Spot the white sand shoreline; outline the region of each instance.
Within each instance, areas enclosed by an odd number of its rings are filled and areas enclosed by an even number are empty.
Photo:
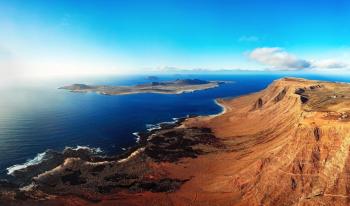
[[[221,112],[217,114],[209,115],[210,118],[211,116],[211,118],[219,116],[224,114],[228,111],[226,107],[224,107],[226,106],[222,104],[217,100],[219,99],[216,99],[214,100],[215,104],[216,104],[222,108],[222,111]]]

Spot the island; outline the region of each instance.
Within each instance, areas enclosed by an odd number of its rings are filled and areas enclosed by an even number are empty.
[[[259,92],[234,98],[216,100],[224,109],[222,113],[215,115],[183,118],[172,124],[164,124],[158,129],[139,134],[140,138],[139,144],[119,156],[111,157],[95,155],[90,151],[83,148],[75,149],[67,149],[62,152],[51,152],[43,163],[16,171],[13,175],[15,180],[11,182],[0,181],[0,205],[101,205],[105,206],[120,205],[193,205],[197,206],[212,205],[349,205],[350,195],[350,154],[350,84],[291,78],[284,78],[275,81],[265,89]]]
[[[84,93],[89,92],[93,92],[105,95],[123,95],[127,94],[148,93],[171,94],[179,94],[189,92],[193,92],[199,90],[204,90],[217,87],[221,84],[226,83],[223,81],[208,81],[197,79],[178,79],[173,81],[155,82],[148,83],[131,86],[115,86],[97,85],[75,84],[67,86],[60,87],[59,89],[63,89],[68,90],[72,92],[82,92]]]

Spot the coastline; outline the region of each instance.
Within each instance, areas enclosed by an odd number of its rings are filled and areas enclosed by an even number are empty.
[[[218,101],[222,101],[222,99],[220,98],[218,99],[216,99],[214,100],[215,104],[216,104],[221,107],[222,111],[221,112],[217,114],[209,115],[211,117],[216,117],[224,114],[228,112],[228,111],[227,107],[223,104]]]
[[[38,190],[51,193],[52,191],[47,181],[57,181],[61,179],[65,181],[68,177],[71,184],[84,184],[85,181],[93,181],[94,179],[86,179],[79,180],[79,176],[84,176],[91,171],[100,170],[93,168],[105,165],[114,165],[117,169],[110,170],[119,172],[121,165],[156,164],[164,162],[168,164],[174,164],[184,158],[194,159],[204,154],[219,150],[222,146],[221,144],[213,134],[210,128],[194,127],[187,127],[182,123],[187,120],[198,116],[196,115],[187,115],[186,117],[178,118],[172,118],[172,121],[161,122],[153,125],[149,125],[146,131],[134,132],[133,135],[136,136],[136,142],[134,146],[122,149],[123,151],[119,154],[111,156],[105,156],[102,154],[89,153],[95,148],[86,147],[66,148],[70,151],[44,151],[45,158],[40,157],[40,160],[34,162],[30,160],[19,166],[17,165],[12,166],[12,170],[17,166],[20,169],[11,171],[11,177],[4,181],[9,181],[14,185],[10,188],[16,195],[34,191],[21,190],[20,188],[25,188],[29,185],[35,184]],[[189,178],[171,178],[166,175],[152,179],[145,178],[143,172],[154,169],[147,166],[140,166],[148,169],[131,177],[138,177],[136,181],[138,185],[136,190],[132,185],[128,190],[164,192],[177,190]],[[77,189],[67,189],[67,191],[62,191],[58,194],[65,194],[83,196],[88,195],[90,200],[91,193]],[[114,186],[99,186],[98,191],[103,194],[111,190],[110,188],[125,189],[118,180],[118,184]],[[221,107],[222,111],[213,115],[218,116],[225,113],[228,110],[221,104],[219,99],[214,99],[213,102]],[[156,185],[149,188],[144,188],[144,181],[149,182]],[[87,172],[77,168],[87,168],[91,168]],[[96,190],[94,184],[89,183],[91,189]],[[166,189],[158,189],[160,183]],[[101,172],[92,172],[93,177]],[[172,138],[179,139],[174,142],[168,138]],[[127,170],[127,174],[133,175],[133,172]],[[73,174],[69,171],[79,170]],[[174,151],[169,153],[169,150],[164,148],[168,148]],[[78,176],[71,179],[70,175]],[[182,134],[174,137],[173,134]],[[99,196],[92,195],[96,198],[99,199]],[[204,115],[208,117],[212,115]],[[37,156],[33,159],[38,159]],[[78,182],[75,182],[76,177]],[[82,164],[82,166],[76,166]]]
[[[182,123],[186,121],[191,118],[200,117],[207,117],[211,118],[219,116],[224,114],[228,111],[225,105],[219,102],[223,99],[218,98],[213,100],[216,105],[220,106],[221,110],[219,113],[210,115],[188,115],[185,117],[176,118],[176,117],[172,118],[172,121],[166,121],[147,125],[146,131],[138,131],[131,134],[135,136],[135,145],[128,148],[122,148],[123,151],[121,153],[111,156],[105,156],[105,158],[116,158],[120,160],[126,159],[135,152],[143,147],[147,142],[147,138],[151,136],[157,132],[165,129],[169,129],[177,127],[181,127],[186,128]],[[46,151],[38,154],[33,158],[23,163],[13,165],[7,168],[7,175],[12,176],[17,171],[25,170],[28,167],[32,167],[40,164],[44,159],[44,155],[48,152]],[[75,150],[86,150],[90,151],[95,150],[99,150],[98,153],[102,153],[100,148],[96,148],[88,146],[79,146],[79,145],[74,148],[66,146],[66,150],[69,148]],[[61,152],[59,151],[55,151],[56,153]],[[98,154],[94,152],[93,154]]]
[[[184,118],[173,124],[161,124],[161,129],[154,129],[139,134],[141,142],[118,157],[92,158],[68,157],[61,165],[34,178],[32,187],[26,190],[11,187],[3,192],[0,200],[21,201],[15,197],[27,198],[33,202],[32,206],[43,200],[48,205],[64,205],[75,200],[75,205],[158,205],[227,205],[231,203],[235,205],[274,205],[279,202],[302,203],[309,205],[317,205],[320,201],[335,205],[349,205],[341,199],[329,199],[326,194],[341,195],[348,184],[347,180],[341,181],[333,181],[336,176],[346,177],[349,169],[348,154],[344,149],[349,147],[348,131],[349,133],[350,111],[344,112],[344,105],[350,105],[350,87],[347,85],[300,79],[285,78],[274,82],[259,92],[243,96],[235,97],[235,101],[216,99],[215,102],[223,108],[213,119],[206,116],[191,119],[190,117]],[[342,164],[346,170],[337,166]],[[328,161],[325,165],[318,163]],[[340,153],[345,158],[339,158]],[[330,174],[329,168],[334,168]],[[335,149],[330,151],[326,147]],[[301,199],[306,196],[311,198]]]
[[[144,131],[141,131],[132,133],[136,138],[135,145],[128,148],[124,148],[122,152],[118,154],[114,155],[104,155],[102,149],[98,148],[87,146],[66,147],[63,151],[47,150],[41,153],[39,153],[34,157],[23,163],[13,165],[7,168],[7,177],[3,180],[14,180],[16,177],[16,175],[21,176],[20,178],[30,179],[33,177],[24,177],[26,173],[32,173],[33,170],[39,170],[41,164],[46,164],[45,161],[51,161],[57,157],[55,156],[65,153],[65,151],[76,152],[73,156],[80,155],[80,153],[84,153],[84,155],[88,155],[87,159],[90,158],[99,160],[104,159],[108,160],[113,159],[117,161],[124,161],[132,156],[136,152],[144,147],[147,143],[149,137],[162,130],[175,128],[179,126],[188,118],[195,117],[194,115],[185,117],[177,118],[172,118],[173,121],[168,121],[162,122],[152,125]],[[53,165],[51,169],[55,168]],[[19,180],[14,182],[20,182]],[[53,157],[49,157],[53,155]]]

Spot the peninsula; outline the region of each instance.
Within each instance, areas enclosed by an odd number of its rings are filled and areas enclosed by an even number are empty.
[[[9,205],[68,205],[72,206],[85,205],[193,205],[198,206],[225,205],[292,205],[349,205],[350,197],[350,156],[349,152],[350,140],[350,84],[327,82],[293,78],[284,78],[275,81],[265,89],[259,92],[230,99],[218,99],[218,103],[225,108],[224,112],[218,115],[185,118],[174,124],[163,124],[160,129],[140,134],[140,143],[119,157],[105,157],[91,156],[81,150],[69,150],[56,154],[61,158],[49,163],[42,163],[46,170],[40,170],[39,165],[17,171],[14,176],[23,180],[21,186],[15,183],[3,182],[0,192],[0,204]]]
[[[93,92],[106,95],[120,95],[142,93],[148,93],[171,94],[178,94],[200,90],[203,90],[217,87],[221,84],[226,82],[222,81],[208,81],[196,79],[178,79],[174,81],[154,82],[136,85],[134,86],[115,86],[97,85],[75,84],[67,86],[61,87],[58,89],[64,89],[68,90],[72,92],[82,92],[84,93],[89,92]]]

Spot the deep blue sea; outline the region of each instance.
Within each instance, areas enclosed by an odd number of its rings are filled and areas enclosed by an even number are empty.
[[[138,94],[115,96],[107,96],[91,93],[73,93],[56,88],[65,85],[75,83],[118,85],[133,85],[152,81],[145,76],[103,77],[44,81],[46,80],[23,83],[15,82],[16,86],[4,87],[0,91],[0,176],[5,176],[7,167],[17,164],[21,164],[36,157],[38,153],[42,153],[47,149],[62,150],[66,147],[87,146],[100,148],[107,154],[116,154],[122,152],[122,148],[126,148],[135,144],[135,137],[132,133],[145,130],[152,124],[171,120],[176,117],[183,117],[187,115],[201,115],[214,114],[220,112],[221,108],[213,102],[215,98],[232,97],[258,91],[264,88],[274,80],[287,75],[284,74],[227,74],[223,75],[159,75],[157,81],[190,78],[197,78],[207,80],[223,80],[234,81],[234,83],[224,84],[217,88],[178,95],[150,94]],[[344,76],[332,76],[310,75],[298,75],[298,76],[314,79],[349,82],[350,77]]]

